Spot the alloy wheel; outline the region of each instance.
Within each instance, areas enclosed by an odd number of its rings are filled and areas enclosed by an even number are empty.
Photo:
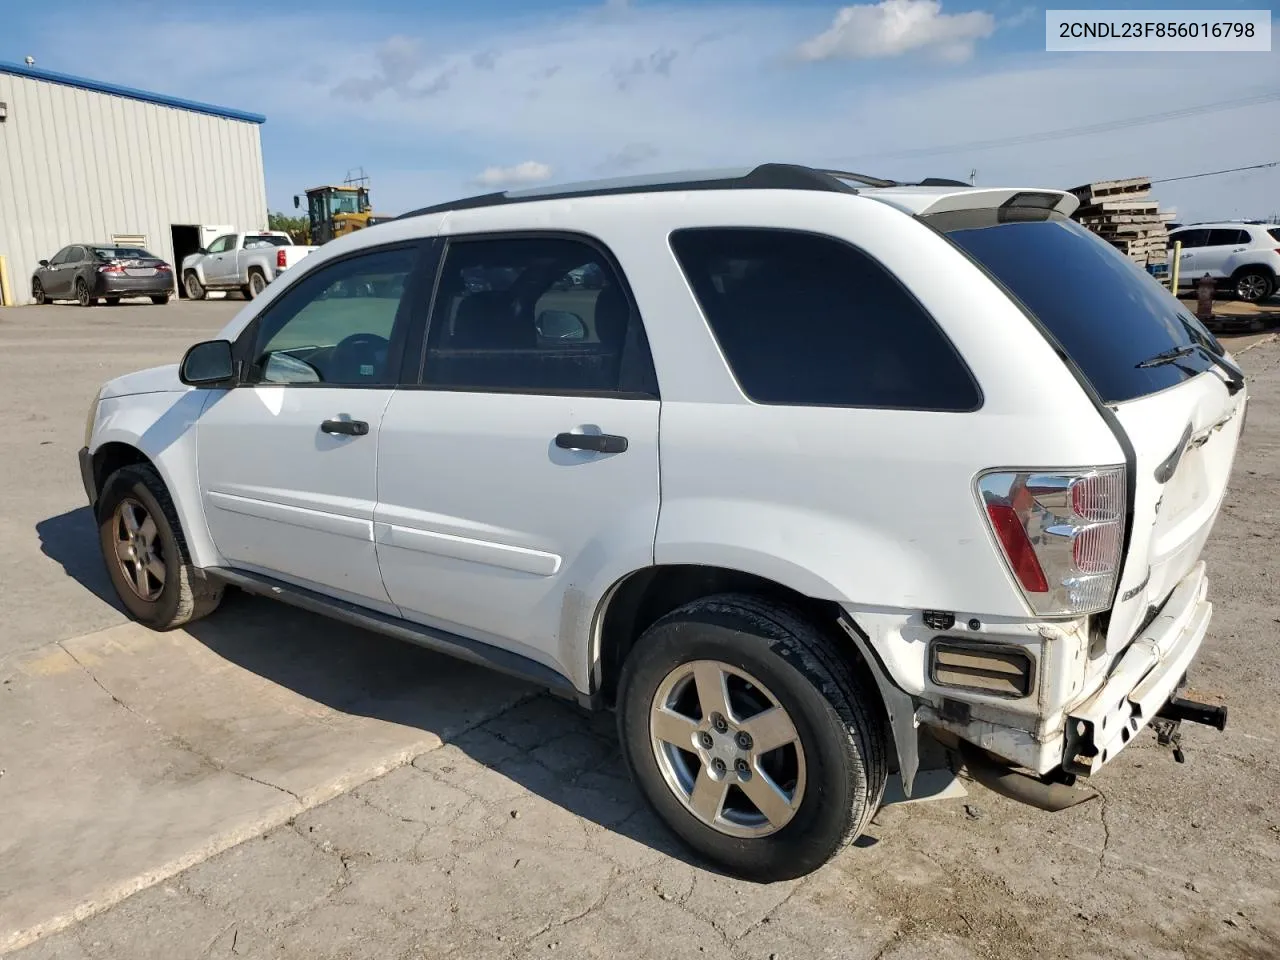
[[[90,300],[89,289],[86,283],[82,280],[77,280],[76,285],[76,292],[78,303],[82,306],[86,307],[90,305]]]
[[[683,663],[668,674],[656,690],[650,709],[650,741],[657,764],[669,789],[691,814],[717,831],[734,837],[755,838],[771,835],[791,821],[803,800],[806,778],[805,754],[793,721],[778,699],[756,678],[745,671],[719,661],[701,660]]]
[[[1241,276],[1238,280],[1236,286],[1237,296],[1244,301],[1252,303],[1262,299],[1267,295],[1269,284],[1267,278],[1260,274],[1253,273]]]
[[[32,290],[33,299],[37,305],[42,305],[46,302],[46,298],[42,285],[38,279],[33,281]]]
[[[147,602],[155,602],[164,590],[166,574],[165,560],[157,525],[145,506],[130,497],[120,501],[113,514],[112,529],[115,556],[124,580],[138,597]]]

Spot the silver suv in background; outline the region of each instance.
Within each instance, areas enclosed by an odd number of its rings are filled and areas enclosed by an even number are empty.
[[[1193,287],[1204,276],[1212,277],[1218,287],[1226,289],[1244,302],[1255,303],[1265,300],[1276,292],[1280,268],[1280,225],[1236,222],[1186,224],[1170,232],[1168,241],[1171,261],[1175,242],[1181,242],[1179,257],[1179,287]]]

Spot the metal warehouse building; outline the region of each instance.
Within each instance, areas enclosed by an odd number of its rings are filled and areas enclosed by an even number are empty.
[[[267,206],[260,134],[261,116],[52,72],[30,66],[0,62],[0,255],[6,259],[12,304],[31,303],[30,278],[40,259],[49,259],[66,244],[98,242],[141,245],[173,264],[176,272],[182,259],[222,232],[266,228]]]

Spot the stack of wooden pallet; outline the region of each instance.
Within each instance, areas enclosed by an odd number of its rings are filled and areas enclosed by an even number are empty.
[[[1121,180],[1101,181],[1074,188],[1070,191],[1081,202],[1073,218],[1102,237],[1141,266],[1165,263],[1167,256],[1167,223],[1176,218],[1175,210],[1160,210],[1157,202],[1150,197],[1151,178],[1141,177]]]

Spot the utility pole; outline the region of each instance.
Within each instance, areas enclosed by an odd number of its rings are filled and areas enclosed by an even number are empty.
[[[976,168],[971,168],[969,176],[969,181],[971,186],[975,185],[977,172]]]

